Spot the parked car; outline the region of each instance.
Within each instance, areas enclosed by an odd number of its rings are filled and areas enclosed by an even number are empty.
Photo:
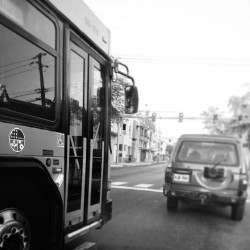
[[[179,201],[188,202],[204,205],[216,204],[226,206],[231,206],[231,218],[234,220],[242,220],[244,213],[245,204],[247,197],[247,192],[249,179],[248,172],[248,162],[245,161],[240,142],[237,138],[231,136],[219,135],[200,135],[191,134],[187,135],[183,135],[179,138],[173,151],[165,171],[165,182],[163,186],[163,193],[167,198],[167,211],[176,211],[178,206]]]

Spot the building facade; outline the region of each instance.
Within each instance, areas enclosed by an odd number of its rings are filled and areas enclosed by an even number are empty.
[[[167,153],[166,151],[168,139],[162,137],[161,132],[157,130],[155,125],[150,118],[126,118],[120,123],[112,123],[111,128],[111,150],[110,155],[111,163],[118,163],[141,162],[152,162],[166,159]]]

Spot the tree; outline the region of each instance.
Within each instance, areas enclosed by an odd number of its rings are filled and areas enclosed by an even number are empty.
[[[222,112],[220,112],[218,108],[214,107],[209,107],[207,111],[203,111],[202,115],[206,118],[204,122],[205,128],[212,134],[229,134],[237,132],[240,134],[244,133],[249,127],[249,123],[245,122],[245,118],[250,118],[250,92],[248,92],[242,96],[233,96],[229,98],[228,105],[229,111],[230,111],[232,115],[231,119],[224,119],[219,117],[222,117]],[[217,114],[219,118],[216,122],[213,120],[213,116],[215,115]],[[244,118],[241,122],[239,117]],[[239,123],[240,120],[240,125]]]
[[[232,112],[233,116],[237,116],[241,114],[242,113],[241,110],[243,102],[243,101],[242,97],[235,96],[231,96],[233,97],[230,97],[228,105],[230,111]]]
[[[124,89],[128,84],[124,78],[118,77],[112,82],[111,87],[111,121],[114,122],[120,122],[123,120],[124,116],[124,101],[125,103]]]
[[[174,146],[170,144],[169,143],[166,147],[166,152],[168,155],[172,155],[171,154],[173,150]]]
[[[206,118],[204,122],[205,127],[210,133],[215,134],[233,134],[237,133],[240,137],[244,133],[249,130],[250,126],[250,92],[248,91],[242,96],[231,96],[228,102],[228,108],[232,115],[231,119],[226,119],[220,118],[214,123],[213,117],[216,113],[220,117],[222,117],[222,113],[220,112],[218,108],[213,107],[209,107],[207,111],[203,111],[202,115]]]
[[[228,104],[228,106],[234,117],[236,117],[240,115],[243,115],[244,117],[248,116],[246,117],[250,116],[250,104],[249,106],[250,98],[250,92],[248,92],[242,96],[234,96],[230,97]]]
[[[248,92],[242,96],[232,96],[229,100],[228,106],[233,116],[231,123],[233,125],[232,127],[232,131],[240,136],[249,130],[250,125],[249,121],[250,115],[250,92]]]
[[[82,121],[83,114],[83,110],[85,110],[79,105],[79,101],[72,98],[70,100],[70,125],[73,126],[80,125]]]
[[[116,80],[112,82],[111,87],[111,121],[114,122],[120,122],[123,120],[124,114],[124,103],[125,99],[124,94],[124,87],[128,85],[128,83],[122,78],[117,78]],[[70,119],[71,125],[78,123],[79,124],[81,123],[83,115],[83,112],[87,112],[79,105],[79,101],[75,100],[76,99],[71,99]],[[98,118],[101,114],[99,109],[98,108],[99,104],[98,97],[99,99],[103,98],[100,96],[95,96],[93,99],[92,107],[93,119],[94,124],[99,121],[99,118]],[[102,95],[105,94],[101,92],[97,95]]]
[[[230,129],[229,130],[230,121],[223,119],[221,119],[222,115],[222,112],[216,107],[214,107],[210,106],[207,111],[203,111],[201,115],[204,116],[205,120],[204,121],[204,125],[207,130],[210,134],[225,134],[229,133]],[[213,118],[215,114],[216,116],[217,114],[218,118],[215,122]]]

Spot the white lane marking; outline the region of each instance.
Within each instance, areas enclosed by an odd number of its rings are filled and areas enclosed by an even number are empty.
[[[111,185],[112,188],[123,189],[133,190],[146,191],[155,192],[162,193],[162,190],[153,189],[145,188],[131,187],[119,186]]]
[[[247,191],[248,193],[248,197],[246,201],[246,203],[250,203],[250,196],[249,198],[250,194],[250,187],[249,185]]]
[[[137,184],[139,185],[134,185],[134,187],[139,188],[148,188],[154,185],[150,184]]]
[[[117,186],[127,184],[129,182],[112,182],[111,185]]]

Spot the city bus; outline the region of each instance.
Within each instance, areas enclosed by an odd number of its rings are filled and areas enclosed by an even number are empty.
[[[41,249],[62,249],[69,243],[86,233],[103,226],[112,217],[112,200],[110,196],[110,166],[109,162],[110,148],[111,89],[113,77],[118,73],[129,80],[124,87],[124,112],[130,114],[136,113],[138,108],[138,91],[133,78],[129,75],[128,68],[118,61],[113,59],[110,53],[110,32],[82,0],[0,0],[0,249],[36,250]]]

